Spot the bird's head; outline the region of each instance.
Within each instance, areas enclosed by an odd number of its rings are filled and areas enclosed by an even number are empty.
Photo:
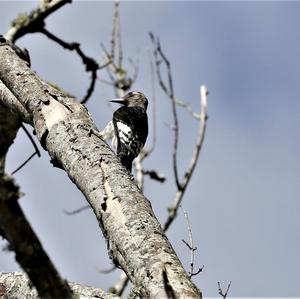
[[[146,110],[147,110],[148,102],[148,101],[144,94],[140,92],[136,91],[133,91],[126,94],[126,95],[120,98],[116,99],[110,100],[110,102],[118,103],[128,107],[140,107]]]

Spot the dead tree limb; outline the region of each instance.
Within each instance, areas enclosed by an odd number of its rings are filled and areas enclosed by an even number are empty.
[[[181,189],[178,189],[175,196],[175,200],[173,204],[169,209],[169,214],[167,219],[164,225],[164,230],[166,231],[174,220],[176,216],[186,190],[192,176],[198,160],[200,153],[204,140],[206,130],[207,112],[207,96],[208,92],[206,86],[202,85],[200,88],[200,115],[199,126],[196,143],[195,147],[194,152],[191,158],[190,163],[185,173],[181,182]]]
[[[167,298],[163,278],[163,270],[166,274],[170,285],[178,298],[201,298],[201,293],[191,281],[185,271],[152,211],[150,202],[145,198],[109,147],[91,131],[97,129],[85,107],[81,105],[73,99],[68,97],[46,85],[41,80],[14,52],[7,44],[3,43],[0,46],[0,78],[5,85],[14,95],[30,115],[40,142],[44,149],[48,151],[53,164],[65,170],[70,178],[82,192],[93,209],[103,233],[107,240],[109,254],[113,261],[124,270],[134,285],[139,287],[142,298]]]
[[[32,33],[37,32],[44,26],[44,22],[47,17],[52,13],[57,10],[64,5],[71,2],[71,0],[51,0],[53,1],[48,1],[47,5],[41,5],[34,10],[30,14],[24,13],[19,15],[12,21],[12,25],[8,32],[6,33],[5,38],[10,41],[14,43],[18,39],[28,33]]]
[[[204,139],[206,129],[207,113],[207,98],[208,92],[206,86],[202,85],[200,88],[200,115],[194,113],[189,105],[177,100],[174,92],[171,65],[165,54],[162,50],[159,40],[151,33],[149,33],[153,46],[153,53],[155,61],[157,77],[161,88],[169,98],[171,100],[173,117],[172,129],[174,132],[173,155],[173,169],[177,190],[174,203],[168,208],[169,214],[167,219],[163,227],[165,231],[167,230],[176,217],[180,205],[197,163]],[[179,127],[176,106],[179,105],[184,107],[193,117],[199,121],[199,126],[195,149],[187,169],[184,174],[183,178],[179,179],[177,162],[177,158],[179,131]],[[167,83],[163,80],[161,72],[161,64],[164,63],[167,70]]]
[[[185,245],[189,248],[190,252],[190,264],[189,277],[191,278],[194,276],[198,275],[203,270],[204,266],[201,267],[203,268],[198,268],[198,269],[195,273],[194,270],[195,256],[195,252],[197,249],[198,248],[194,246],[192,231],[188,215],[188,213],[182,208],[184,215],[187,224],[188,230],[189,241],[187,242],[184,240],[182,240]]]

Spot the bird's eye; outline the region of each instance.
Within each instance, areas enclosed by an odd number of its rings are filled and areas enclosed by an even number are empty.
[[[128,96],[132,96],[133,94],[133,92],[130,92],[129,91]]]

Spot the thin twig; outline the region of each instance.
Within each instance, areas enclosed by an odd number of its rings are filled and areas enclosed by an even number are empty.
[[[133,69],[132,82],[133,83],[137,80],[139,72],[139,56],[140,52],[138,48],[137,53],[136,61],[132,61],[134,60],[131,58],[129,58],[129,62],[131,65]]]
[[[143,174],[146,175],[147,175],[152,179],[157,181],[161,183],[164,183],[166,179],[166,178],[163,174],[156,172],[158,171],[152,170],[143,170]]]
[[[174,203],[169,209],[169,214],[167,219],[164,225],[165,232],[169,227],[176,217],[178,209],[182,201],[185,191],[186,190],[198,161],[199,156],[204,140],[206,130],[207,116],[207,98],[208,92],[206,86],[202,85],[200,88],[200,115],[199,126],[196,144],[189,166],[187,170],[184,175],[183,180],[181,184],[182,186],[182,190],[177,190]]]
[[[104,269],[106,270],[101,269],[98,267],[97,266],[97,271],[102,274],[107,274],[111,273],[117,269],[118,269],[115,265],[114,266],[108,269]]]
[[[191,116],[197,120],[201,119],[200,118],[200,115],[198,113],[194,112],[191,106],[187,103],[176,98],[175,101],[176,105],[178,105],[180,107],[185,108],[185,109]]]
[[[174,132],[173,155],[173,169],[177,190],[174,204],[169,209],[169,214],[163,229],[167,230],[170,225],[174,220],[186,189],[195,168],[203,142],[206,128],[207,112],[207,90],[205,86],[201,86],[200,91],[200,113],[199,118],[192,110],[189,105],[177,100],[174,93],[171,66],[169,61],[161,48],[159,40],[155,38],[153,34],[149,33],[152,42],[154,46],[153,52],[155,60],[157,78],[162,89],[171,100],[172,104],[173,122],[172,129]],[[179,104],[187,109],[195,118],[199,120],[199,131],[194,153],[190,162],[190,164],[181,181],[180,180],[178,175],[177,158],[179,127],[176,106]],[[166,84],[162,78],[160,66],[163,61],[167,69],[168,84]]]
[[[118,13],[119,1],[115,1],[114,11],[113,18],[113,23],[111,37],[111,49],[110,56],[113,61],[114,61],[115,56],[116,38],[116,34],[118,23]],[[108,55],[108,53],[106,50],[106,55]]]
[[[11,175],[14,175],[15,174],[27,164],[37,153],[35,152],[29,156],[20,166],[13,171],[12,171]]]
[[[199,268],[196,272],[194,272],[194,268],[195,252],[197,249],[197,247],[194,247],[193,240],[192,231],[188,215],[188,213],[182,208],[187,225],[188,229],[189,242],[187,242],[184,240],[182,240],[185,245],[189,248],[190,252],[190,266],[189,275],[190,279],[191,277],[199,274],[203,270],[204,266],[201,267],[203,268]]]
[[[118,64],[119,68],[122,68],[123,54],[122,43],[121,32],[120,19],[119,10],[119,5],[120,1],[118,0],[116,0],[116,6],[117,20],[116,18],[117,25],[116,36],[118,44]]]
[[[119,10],[120,1],[116,0],[114,8],[112,29],[110,45],[111,48],[110,53],[101,42],[101,47],[103,51],[104,55],[107,59],[111,60],[111,63],[106,70],[110,81],[104,80],[101,81],[112,86],[117,97],[123,96],[125,92],[127,92],[135,81],[137,77],[138,71],[138,64],[134,65],[133,60],[129,58],[129,63],[133,65],[133,75],[129,76],[128,72],[123,66],[123,51],[121,35],[121,30]]]
[[[39,156],[37,157],[41,157],[41,155],[36,143],[35,142],[28,130],[26,128],[24,124],[21,125],[21,126],[27,136],[31,142],[35,150],[35,153]]]
[[[220,282],[218,282],[218,292],[220,296],[224,299],[227,297],[229,289],[230,289],[231,285],[231,281],[230,281],[225,292],[225,294],[223,291],[221,287]]]
[[[34,140],[31,135],[26,128],[24,124],[21,125],[21,126],[24,131],[31,142],[35,150],[35,152],[28,157],[20,166],[11,173],[11,175],[13,175],[19,171],[21,169],[36,155],[39,157],[41,157],[41,156],[40,152]]]
[[[173,122],[174,133],[173,152],[172,156],[173,158],[173,169],[176,185],[178,190],[182,190],[182,186],[179,179],[177,160],[178,145],[179,137],[179,126],[177,113],[175,99],[173,84],[172,74],[171,69],[171,64],[162,50],[158,39],[155,39],[154,35],[150,32],[150,37],[154,46],[154,55],[156,67],[156,71],[159,82],[161,87],[168,97],[170,98],[172,106]],[[167,68],[168,82],[168,88],[162,79],[160,67],[162,60]]]
[[[91,70],[91,72],[92,72],[90,85],[87,90],[86,94],[82,100],[81,99],[81,104],[85,104],[91,96],[93,92],[95,87],[95,83],[97,78],[97,71],[95,70]]]
[[[58,44],[62,47],[71,51],[76,51],[76,52],[81,59],[86,68],[86,71],[92,73],[91,77],[91,81],[86,93],[86,94],[80,103],[85,104],[91,96],[94,90],[96,79],[97,81],[97,71],[101,69],[105,68],[111,64],[112,60],[108,58],[106,62],[102,65],[99,65],[93,58],[89,57],[81,50],[80,45],[79,43],[73,42],[70,43],[66,42],[60,38],[50,32],[44,27],[42,27],[40,31],[42,33],[50,39]]]
[[[84,206],[79,208],[72,211],[69,211],[64,209],[64,213],[68,215],[74,215],[79,213],[83,211],[91,208],[90,205],[86,205]]]
[[[155,81],[156,79],[155,74],[154,63],[150,51],[148,51],[149,55],[149,60],[151,75],[151,79],[152,99],[152,134],[153,138],[152,139],[152,143],[150,149],[147,150],[147,156],[154,151],[156,145],[157,137],[157,128],[156,101],[156,96]]]

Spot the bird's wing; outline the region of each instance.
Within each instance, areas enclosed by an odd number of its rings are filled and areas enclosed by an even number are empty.
[[[128,155],[131,153],[136,157],[144,146],[148,133],[148,127],[147,116],[144,110],[133,106],[130,110],[128,107],[121,107],[115,112],[113,117],[114,127],[117,132],[118,141],[119,145],[117,150],[118,154]]]

